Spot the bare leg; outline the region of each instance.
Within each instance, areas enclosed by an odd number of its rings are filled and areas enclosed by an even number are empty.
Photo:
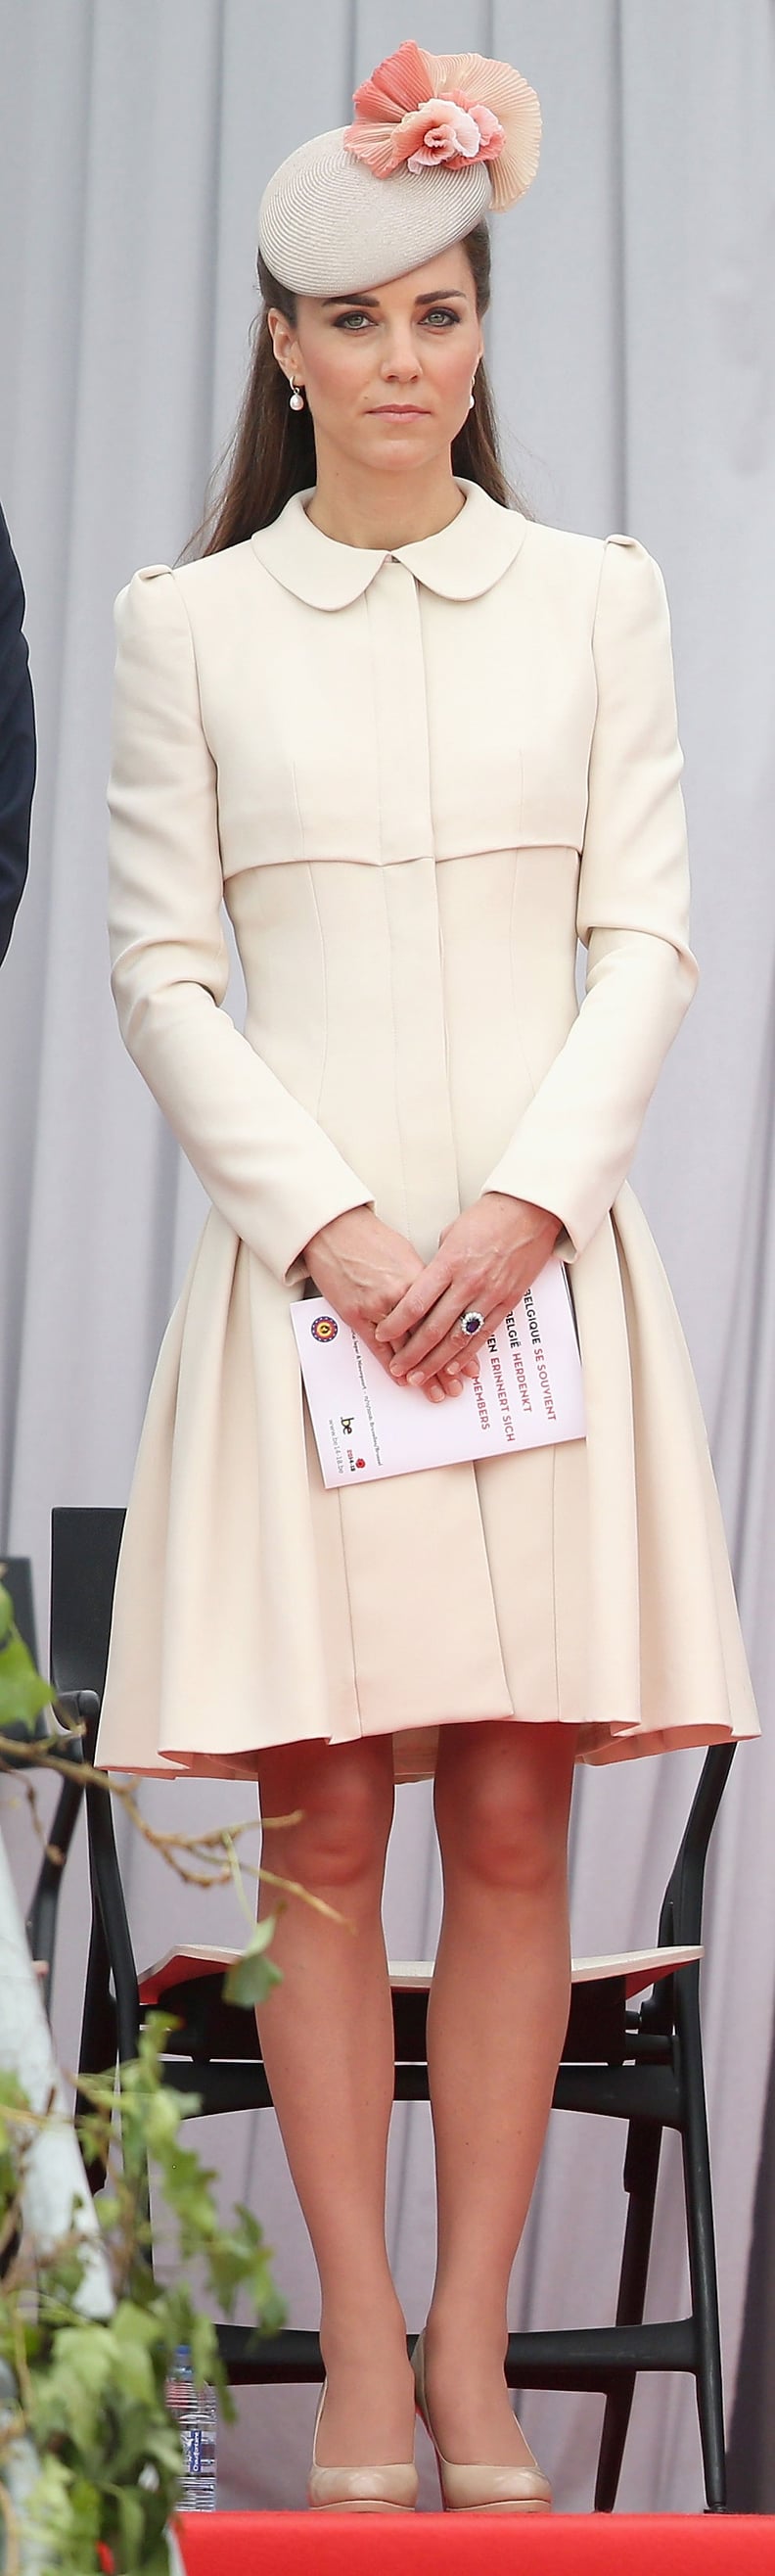
[[[426,2335],[426,2380],[429,2408],[440,2449],[451,2460],[519,2465],[529,2454],[511,2407],[503,2373],[508,2282],[531,2198],[568,2016],[570,1967],[567,1904],[567,1829],[575,1748],[574,1730],[497,1722],[442,1729],[434,1796],[445,1886],[444,1918],[429,2007],[428,2056],[438,2183],[438,2249],[436,2279]]]
[[[345,1914],[353,1929],[330,1923],[299,1899],[289,1899],[279,1917],[272,1953],[284,1979],[257,2012],[263,2054],[288,2161],[315,2252],[321,2285],[321,2343],[329,2386],[316,2450],[320,2466],[374,2464],[412,2458],[413,2386],[406,2351],[406,2325],[390,2275],[385,2240],[386,2152],[393,2093],[393,2030],[381,1911],[385,1856],[394,1803],[392,1745],[389,1736],[334,1748],[318,1742],[272,1749],[261,1758],[260,1788],[263,1817],[304,1809],[298,1826],[265,1834],[263,1857],[267,1867],[300,1883]],[[275,1909],[276,1892],[263,1885],[258,1909],[262,1917]]]

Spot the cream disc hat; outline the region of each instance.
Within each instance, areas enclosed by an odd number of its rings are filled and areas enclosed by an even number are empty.
[[[504,209],[526,192],[538,167],[542,117],[536,93],[513,66],[472,53],[433,56],[410,39],[378,66],[354,94],[355,123],[325,131],[304,142],[277,167],[264,189],[259,212],[259,251],[274,277],[293,291],[319,297],[356,292],[404,273],[461,239],[483,214]]]

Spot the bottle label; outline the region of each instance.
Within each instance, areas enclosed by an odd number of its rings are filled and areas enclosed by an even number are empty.
[[[202,2452],[202,2430],[200,2426],[187,2426],[184,2431],[185,2472],[190,2476],[200,2476],[203,2467]]]

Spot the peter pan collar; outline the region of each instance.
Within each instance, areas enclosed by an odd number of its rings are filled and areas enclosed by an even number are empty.
[[[365,591],[385,561],[398,560],[421,582],[445,598],[462,600],[482,595],[498,580],[519,554],[529,523],[522,514],[497,503],[475,481],[456,476],[457,487],[466,495],[465,508],[441,531],[391,550],[355,547],[326,536],[307,515],[305,506],[315,487],[311,486],[293,494],[275,521],[253,534],[251,543],[260,561],[275,579],[310,606],[333,610],[350,604]]]

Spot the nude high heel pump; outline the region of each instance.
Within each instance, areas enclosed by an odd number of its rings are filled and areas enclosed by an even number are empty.
[[[308,2497],[309,2507],[340,2511],[369,2512],[402,2512],[412,2510],[416,2505],[419,2481],[413,2462],[358,2467],[325,2467],[318,2465],[316,2455],[317,2438],[326,2394],[326,2384],[324,2380],[315,2420]]]
[[[420,2333],[413,2354],[417,2411],[432,2441],[436,2457],[443,2506],[445,2510],[548,2512],[553,2504],[551,2486],[534,2459],[523,2467],[451,2463],[440,2453],[428,2414],[424,2375],[424,2336]]]

